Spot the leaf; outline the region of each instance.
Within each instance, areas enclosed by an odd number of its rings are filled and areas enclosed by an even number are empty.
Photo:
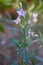
[[[35,56],[34,58],[39,61],[42,62],[43,62],[43,58],[39,57],[40,56]]]
[[[10,38],[10,42],[11,40],[12,44],[16,45],[20,50],[20,45],[18,41],[14,38]]]
[[[5,30],[4,26],[0,23],[0,31],[4,33],[5,31]]]
[[[29,64],[29,56],[25,48],[23,52],[24,59],[27,65]]]

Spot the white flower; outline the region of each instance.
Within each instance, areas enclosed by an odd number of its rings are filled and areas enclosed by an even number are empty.
[[[17,19],[12,21],[13,22],[15,22],[17,24],[21,22],[20,16],[19,15]]]
[[[33,19],[34,18],[38,17],[38,13],[33,13],[32,17],[33,15]]]
[[[33,13],[32,18],[33,16],[33,21],[35,24],[38,20],[37,16],[38,18],[38,13]]]
[[[39,20],[37,18],[33,18],[33,22],[35,23]]]
[[[21,9],[18,11],[16,12],[20,15],[18,16],[22,16],[25,17],[26,13],[26,11],[22,9]]]

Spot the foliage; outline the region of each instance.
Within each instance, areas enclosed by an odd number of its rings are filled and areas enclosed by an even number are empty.
[[[10,22],[11,21],[11,23],[17,24],[19,26],[19,29],[18,29],[20,31],[20,39],[19,40],[17,40],[15,38],[12,37],[10,38],[10,42],[12,42],[12,44],[16,45],[18,49],[19,54],[18,54],[22,59],[20,64],[17,64],[17,65],[28,65],[31,60],[32,65],[39,65],[39,64],[36,64],[34,63],[35,61],[32,61],[32,59],[34,60],[35,59],[39,61],[43,62],[43,59],[34,55],[35,55],[37,52],[43,46],[40,46],[37,48],[38,49],[32,50],[32,52],[30,53],[27,52],[28,47],[30,47],[32,45],[33,42],[37,41],[38,38],[41,41],[41,43],[43,43],[43,36],[42,35],[43,35],[43,31],[42,32],[43,28],[42,28],[42,30],[39,28],[41,26],[43,27],[43,25],[42,26],[43,22],[42,23],[40,23],[41,22],[40,19],[43,20],[43,14],[42,14],[43,13],[43,0],[7,0],[5,1],[5,0],[0,0],[0,4],[2,5],[0,6],[0,10],[1,8],[6,9],[8,7],[10,8],[10,7],[14,7],[17,11],[19,15],[18,18],[16,20],[11,20],[11,19],[9,19],[7,20],[7,19],[5,19],[3,17],[2,18],[0,17],[0,21],[6,21],[6,22]],[[0,25],[0,29],[3,32],[4,31],[4,28],[2,27],[2,25]],[[15,65],[15,63],[12,63],[11,65]],[[17,29],[13,30],[17,32]],[[19,12],[21,13],[19,14]],[[39,21],[38,21],[39,18]],[[9,6],[11,6],[9,7]],[[39,16],[41,16],[39,17]],[[20,11],[19,10],[20,10]],[[42,18],[42,19],[41,18]],[[39,22],[40,21],[40,22]]]
[[[0,23],[0,31],[4,33],[5,32],[5,28],[4,28],[3,24]]]

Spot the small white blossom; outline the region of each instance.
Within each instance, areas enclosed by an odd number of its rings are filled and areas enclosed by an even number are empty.
[[[39,20],[37,18],[33,18],[33,22],[35,23]]]
[[[33,13],[32,17],[33,15],[33,19],[34,18],[38,17],[38,13]]]
[[[34,13],[32,14],[33,20],[33,21],[35,24],[38,20],[37,16],[38,18],[38,13]]]

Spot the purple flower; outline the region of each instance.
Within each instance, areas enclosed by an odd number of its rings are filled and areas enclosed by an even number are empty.
[[[22,9],[21,9],[18,11],[16,12],[20,15],[18,16],[22,16],[25,17],[26,13],[26,11]]]
[[[31,35],[34,36],[34,32],[32,31],[31,30]]]
[[[35,34],[30,28],[28,31],[28,36],[30,36],[30,35],[34,37],[38,37],[38,34]]]
[[[33,31],[32,32],[30,28],[28,31],[28,35],[31,36],[29,35],[34,36],[34,32]]]
[[[21,20],[20,17],[19,15],[17,19],[12,21],[13,22],[17,23],[16,24],[20,23]]]
[[[31,33],[31,29],[29,29],[28,32],[29,36]]]

